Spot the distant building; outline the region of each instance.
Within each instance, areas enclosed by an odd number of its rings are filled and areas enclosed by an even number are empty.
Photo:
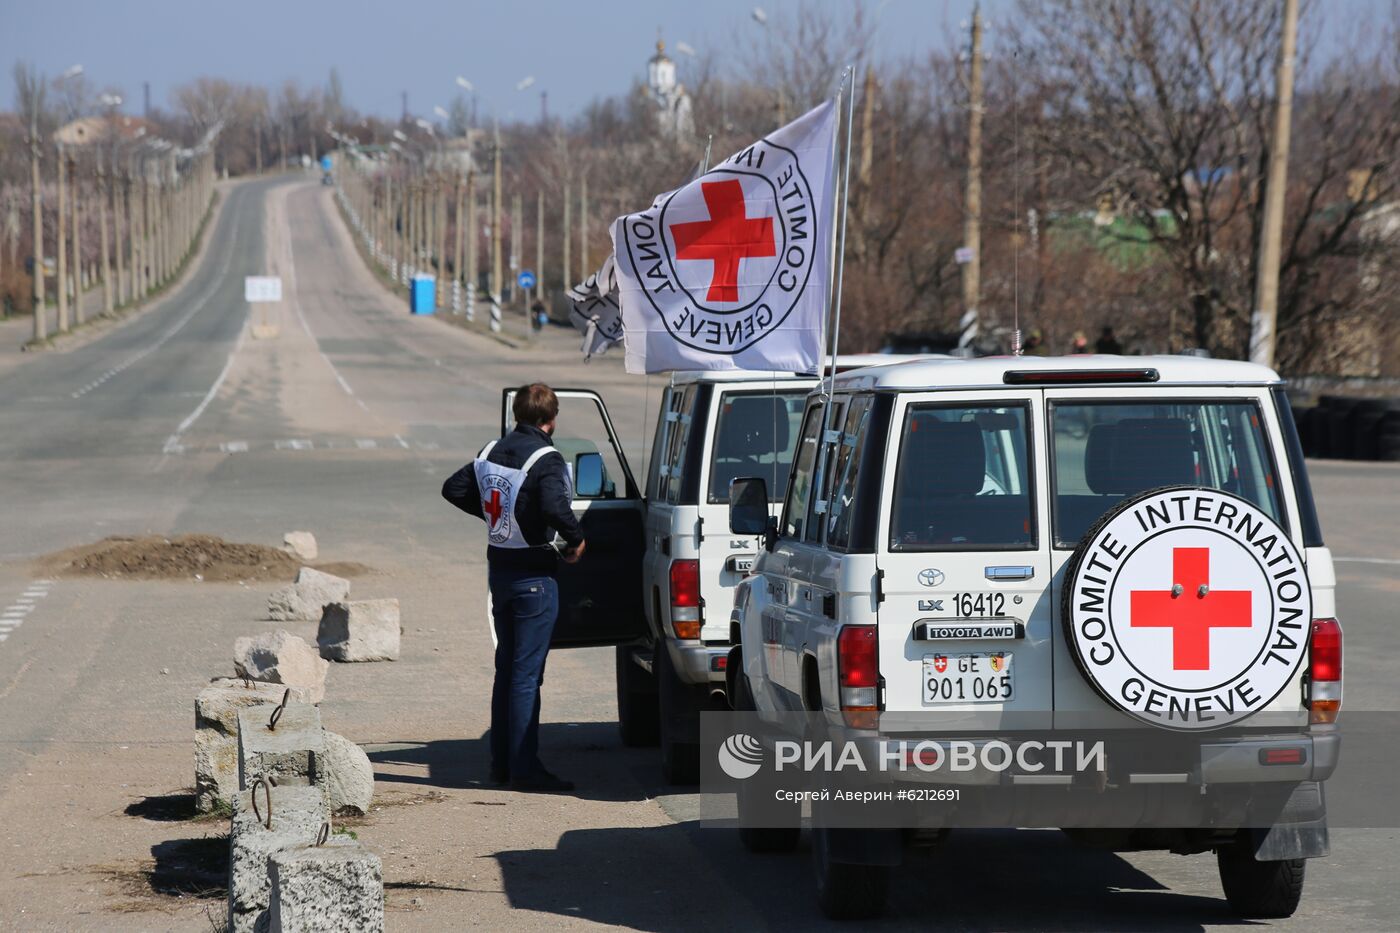
[[[673,138],[689,138],[695,134],[690,99],[684,87],[677,80],[675,62],[666,56],[664,41],[657,39],[656,53],[650,60],[648,66],[647,98],[656,109],[659,130],[665,136]]]
[[[113,140],[129,141],[147,135],[156,136],[153,125],[143,118],[118,114],[110,116],[95,116],[78,118],[59,128],[52,136],[55,141],[67,146],[82,146],[97,142],[105,142]]]

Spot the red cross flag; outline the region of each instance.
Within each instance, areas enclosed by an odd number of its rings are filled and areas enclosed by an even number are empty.
[[[817,372],[821,355],[822,323],[829,296],[831,225],[833,215],[836,106],[831,100],[732,156],[683,187],[659,198],[648,210],[619,217],[611,227],[629,373],[723,369]]]

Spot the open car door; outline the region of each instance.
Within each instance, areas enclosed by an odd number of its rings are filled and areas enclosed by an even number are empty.
[[[642,640],[647,630],[643,600],[644,500],[631,472],[604,403],[595,391],[579,389],[555,389],[560,405],[553,442],[569,466],[575,485],[573,510],[580,522],[587,545],[584,556],[575,564],[560,562],[558,578],[560,609],[551,647],[582,647],[623,644]],[[513,427],[512,409],[516,388],[506,388],[502,397],[502,435]]]

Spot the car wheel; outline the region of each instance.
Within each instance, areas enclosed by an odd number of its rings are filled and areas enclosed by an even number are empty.
[[[619,728],[622,744],[628,747],[643,747],[657,744],[659,737],[659,723],[655,674],[646,672],[634,659],[635,647],[619,645],[616,650],[616,685]]]
[[[1226,899],[1233,910],[1243,918],[1284,918],[1293,915],[1299,903],[1304,883],[1305,859],[1291,859],[1279,861],[1257,861],[1250,847],[1239,842],[1217,848],[1218,868]]]
[[[655,654],[654,667],[656,674],[658,694],[659,730],[663,777],[668,784],[677,785],[697,784],[699,780],[699,748],[697,739],[699,706],[695,688],[679,681],[671,665],[669,654],[664,644],[658,643]]]
[[[824,915],[831,919],[842,920],[875,919],[883,914],[888,894],[890,871],[889,866],[852,864],[832,861],[830,857],[830,828],[816,827],[812,831],[812,844],[819,905]]]
[[[740,841],[744,848],[751,853],[783,853],[792,851],[798,843],[800,836],[801,804],[795,801],[781,802],[774,799],[772,783],[763,779],[763,772],[751,778],[740,782],[736,792]]]

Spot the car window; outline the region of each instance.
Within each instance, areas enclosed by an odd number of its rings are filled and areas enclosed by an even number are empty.
[[[894,487],[889,548],[893,551],[994,550],[1035,549],[1036,539],[1029,465],[1028,408],[1024,405],[927,405],[909,405],[904,420]]]
[[[785,500],[783,535],[801,539],[806,525],[808,506],[815,465],[818,435],[821,427],[823,404],[815,401],[808,409],[795,455],[795,461]]]
[[[709,489],[709,503],[728,503],[730,482],[739,477],[761,477],[765,480],[771,501],[780,501],[788,477],[795,448],[806,392],[730,392],[723,395],[718,412],[711,457]]]
[[[1253,503],[1280,524],[1284,524],[1273,466],[1257,403],[1249,401],[1160,401],[1052,402],[1050,407],[1053,442],[1055,546],[1073,548],[1104,513],[1125,499],[1158,487],[1179,485],[1207,487],[1233,493]]]
[[[668,386],[662,394],[649,464],[645,496],[649,500],[659,499],[666,453],[667,429],[670,424],[666,416],[672,404],[672,399],[677,394]]]
[[[814,500],[809,507],[809,518],[804,531],[804,539],[812,543],[820,543],[825,516],[824,512],[828,505],[833,481],[835,462],[839,453],[839,436],[847,404],[847,398],[840,397],[833,400],[828,437],[823,439],[821,455],[816,465],[821,474],[813,480],[819,487]]]
[[[666,455],[663,463],[658,498],[670,504],[680,504],[683,465],[690,434],[689,428],[694,412],[696,386],[692,383],[682,391],[672,390],[673,403],[669,414],[666,429]]]
[[[826,546],[843,551],[848,545],[855,496],[872,401],[870,395],[853,400],[846,416],[833,475],[834,491],[830,498],[827,517]]]
[[[579,454],[598,453],[603,460],[603,485],[601,495],[595,498],[616,499],[624,485],[624,473],[619,455],[610,438],[602,409],[595,399],[564,395],[559,398],[559,410],[552,442],[563,456],[572,474]]]

